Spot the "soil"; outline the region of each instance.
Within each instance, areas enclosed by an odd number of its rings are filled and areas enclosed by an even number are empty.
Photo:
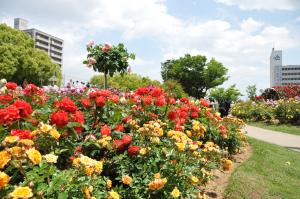
[[[208,182],[205,187],[201,187],[208,199],[222,199],[226,198],[223,195],[226,188],[229,182],[229,179],[235,168],[236,168],[250,157],[252,153],[252,149],[250,145],[249,144],[240,151],[242,152],[237,154],[232,157],[232,161],[234,162],[232,169],[228,171],[217,170],[217,169],[213,171],[214,177],[214,179]]]

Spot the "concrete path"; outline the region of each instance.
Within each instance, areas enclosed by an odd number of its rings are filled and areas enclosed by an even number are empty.
[[[252,126],[247,125],[245,128],[246,132],[247,130],[247,135],[254,138],[271,143],[275,144],[300,152],[300,136],[285,133],[269,130],[260,128]]]

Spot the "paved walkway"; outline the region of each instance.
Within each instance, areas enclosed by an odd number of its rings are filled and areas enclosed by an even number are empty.
[[[248,133],[247,135],[254,138],[271,143],[273,143],[290,149],[295,150],[300,152],[300,136],[285,133],[269,130],[260,128],[252,126],[247,125],[245,129]]]

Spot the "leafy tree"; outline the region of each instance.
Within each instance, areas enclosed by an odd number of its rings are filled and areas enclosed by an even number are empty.
[[[226,75],[228,69],[223,66],[223,64],[218,62],[214,59],[211,59],[208,63],[206,57],[201,55],[192,56],[188,54],[178,59],[168,60],[162,63],[162,69],[161,74],[164,81],[171,79],[178,81],[182,85],[185,92],[191,96],[199,98],[200,97],[204,97],[208,89],[218,86],[228,79]]]
[[[184,91],[181,85],[181,84],[174,80],[168,80],[164,82],[162,86],[165,91],[167,94],[176,98],[180,98],[189,96],[184,92]]]
[[[22,31],[10,28],[10,27],[4,24],[0,24],[0,79],[3,78],[17,83],[22,84],[25,79],[30,83],[33,83],[38,85],[50,83],[49,79],[55,74],[58,80],[58,84],[60,85],[62,77],[61,72],[61,68],[57,65],[53,63],[47,53],[41,50],[34,48],[34,43],[31,37],[26,33]]]
[[[218,88],[214,88],[210,90],[209,97],[217,101],[219,104],[226,101],[232,102],[237,101],[242,94],[240,92],[236,87],[236,85],[232,85],[227,89],[219,87]]]
[[[254,100],[256,96],[257,89],[255,84],[253,85],[249,85],[246,89],[247,95],[249,99]]]
[[[129,59],[135,59],[135,55],[131,53],[128,53],[127,49],[125,48],[124,44],[120,43],[118,45],[114,46],[111,45],[106,43],[104,44],[100,44],[93,46],[95,42],[92,42],[87,45],[88,56],[87,54],[87,60],[84,60],[83,63],[88,65],[88,67],[92,67],[94,71],[99,72],[104,74],[104,89],[108,88],[107,81],[107,75],[113,76],[115,72],[122,73],[126,72],[129,65],[128,60]]]

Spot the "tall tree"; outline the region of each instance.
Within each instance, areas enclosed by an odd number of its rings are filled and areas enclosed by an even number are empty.
[[[255,84],[253,85],[251,85],[247,86],[246,90],[248,98],[252,100],[254,100],[256,96],[257,89]]]
[[[211,59],[208,63],[206,57],[201,55],[192,56],[188,54],[178,59],[168,60],[162,63],[162,69],[161,74],[164,81],[171,79],[178,81],[183,87],[185,92],[191,96],[199,98],[200,97],[204,97],[206,93],[209,89],[220,85],[229,78],[226,76],[228,69],[224,67],[222,63],[218,62],[214,59]]]
[[[41,50],[34,48],[34,43],[30,36],[22,31],[11,28],[4,24],[0,24],[0,79],[3,78],[17,83],[22,84],[25,79],[30,83],[33,83],[38,85],[50,83],[50,78],[55,74],[58,80],[58,84],[60,85],[62,77],[61,72],[61,68],[57,65],[53,63],[47,53]]]

